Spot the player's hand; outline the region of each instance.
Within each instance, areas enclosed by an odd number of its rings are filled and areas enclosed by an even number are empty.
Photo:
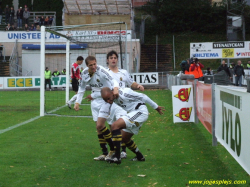
[[[119,94],[119,92],[118,87],[114,87],[113,92],[115,98],[118,98]]]
[[[94,99],[91,97],[91,94],[89,95],[85,98],[87,101],[90,101]]]
[[[74,108],[77,112],[79,109],[79,103],[75,103]]]
[[[138,84],[137,89],[141,90],[139,91],[144,91],[144,87],[142,85]]]
[[[165,108],[161,106],[159,106],[154,110],[158,110],[157,111],[161,116],[163,113],[164,110],[165,112]]]

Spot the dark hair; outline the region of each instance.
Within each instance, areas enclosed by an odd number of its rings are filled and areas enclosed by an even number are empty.
[[[198,59],[198,58],[195,58],[195,63],[200,61]]]
[[[113,50],[111,51],[107,54],[107,60],[110,56],[115,55],[116,55],[117,59],[118,57],[118,55],[116,51]]]
[[[81,56],[78,56],[77,59],[77,61],[81,61],[85,59]]]
[[[46,67],[45,70],[50,68]]]
[[[212,68],[208,67],[207,70],[208,71]]]
[[[85,60],[86,65],[88,66],[88,62],[91,61],[95,60],[96,62],[96,58],[93,56],[88,56]]]

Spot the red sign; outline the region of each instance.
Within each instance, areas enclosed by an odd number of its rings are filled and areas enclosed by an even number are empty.
[[[197,81],[196,96],[196,104],[197,114],[198,118],[207,130],[212,134],[212,87],[211,89],[212,85],[210,84],[204,84]]]
[[[175,95],[176,98],[180,98],[178,99],[181,100],[183,102],[188,102],[188,101],[190,94],[191,88],[183,88],[178,91],[178,94]]]
[[[178,117],[183,121],[189,121],[190,119],[191,114],[192,110],[192,107],[188,108],[181,108],[178,114],[174,115]]]

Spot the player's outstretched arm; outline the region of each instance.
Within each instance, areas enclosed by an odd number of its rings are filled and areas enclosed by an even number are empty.
[[[132,90],[133,89],[139,89],[140,91],[144,91],[144,87],[141,85],[135,82],[131,85]]]
[[[164,114],[163,111],[165,111],[165,108],[161,106],[159,106],[155,109],[160,115]]]

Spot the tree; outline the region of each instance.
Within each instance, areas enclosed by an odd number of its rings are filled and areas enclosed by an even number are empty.
[[[196,32],[211,33],[217,32],[215,33],[221,33],[226,31],[226,6],[221,6],[211,5],[210,0],[166,0],[168,1],[163,0],[159,0],[152,3],[150,2],[141,8],[148,14],[153,14],[156,18],[155,22],[152,24],[155,30],[153,32],[157,33],[161,33],[170,32],[170,33],[195,31]]]

